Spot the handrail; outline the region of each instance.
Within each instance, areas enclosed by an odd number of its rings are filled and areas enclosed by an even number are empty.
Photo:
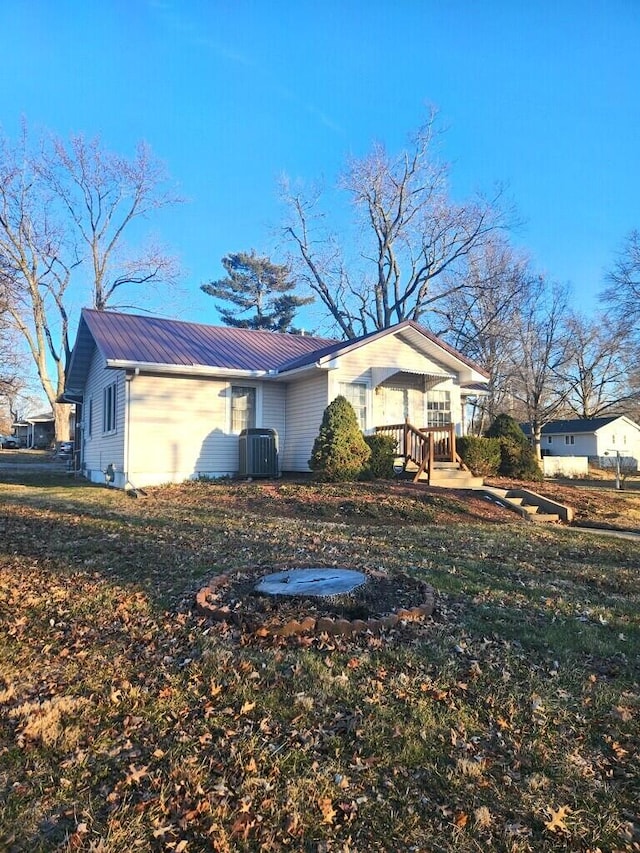
[[[431,480],[435,461],[457,462],[462,468],[467,469],[456,450],[455,429],[453,424],[442,426],[417,428],[406,419],[405,423],[380,426],[375,428],[375,433],[390,435],[395,438],[398,455],[403,457],[406,465],[411,462],[419,467],[414,479],[417,480],[426,469],[429,483]]]

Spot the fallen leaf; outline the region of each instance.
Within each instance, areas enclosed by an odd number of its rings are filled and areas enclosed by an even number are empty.
[[[257,703],[253,702],[245,702],[242,706],[240,712],[243,715],[248,713],[254,709]]]
[[[632,709],[627,707],[621,706],[614,707],[612,712],[613,716],[619,719],[624,722],[629,722],[633,717],[633,713]]]
[[[337,813],[334,809],[330,798],[322,798],[318,800],[318,805],[322,813],[323,819],[323,823],[332,824]]]
[[[138,769],[132,764],[128,766],[130,772],[127,776],[125,780],[125,784],[131,784],[139,782],[147,773],[147,766]]]
[[[564,822],[571,810],[568,806],[561,806],[559,809],[555,810],[549,807],[547,810],[550,816],[550,820],[545,822],[545,828],[552,832],[567,832],[568,828]]]

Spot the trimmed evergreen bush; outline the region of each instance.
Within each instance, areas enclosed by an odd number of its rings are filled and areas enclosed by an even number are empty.
[[[501,448],[500,439],[474,436],[464,436],[456,439],[456,448],[461,458],[474,476],[487,477],[496,475],[501,463]]]
[[[311,458],[308,463],[311,470],[315,473],[316,479],[328,482],[356,480],[362,472],[371,452],[359,427],[354,409],[344,396],[337,396],[325,409],[319,433],[314,442]]]
[[[502,414],[497,416],[487,432],[487,437],[500,439],[501,461],[498,471],[500,475],[517,479],[540,482],[544,477],[535,455],[535,451],[517,422],[510,415]]]
[[[396,439],[389,435],[379,434],[375,434],[363,437],[370,450],[371,455],[363,470],[362,475],[362,479],[391,479],[394,475],[394,462],[396,455],[396,448],[397,444]]]

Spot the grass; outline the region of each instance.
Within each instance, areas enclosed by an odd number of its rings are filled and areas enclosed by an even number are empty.
[[[640,632],[638,543],[563,528],[528,525],[494,506],[480,507],[434,492],[391,489],[377,484],[342,486],[198,483],[155,489],[136,500],[114,491],[54,478],[0,484],[0,849],[10,851],[255,851],[593,851],[640,850]],[[258,640],[206,622],[193,612],[194,592],[211,576],[223,571],[296,564],[409,571],[428,580],[438,591],[436,615],[424,625],[407,625],[380,637]]]

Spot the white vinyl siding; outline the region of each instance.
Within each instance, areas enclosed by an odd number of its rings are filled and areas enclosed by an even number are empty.
[[[265,383],[262,390],[262,411],[261,426],[276,430],[280,446],[283,446],[286,437],[285,434],[286,423],[285,414],[287,394],[287,386],[283,384]]]
[[[126,382],[124,370],[105,369],[103,359],[94,351],[89,369],[84,398],[89,400],[89,411],[88,416],[91,420],[89,429],[85,426],[81,450],[83,468],[88,478],[95,482],[104,482],[104,472],[110,463],[119,474],[116,480],[116,485],[125,485],[121,482],[124,469],[125,410],[125,394]],[[115,424],[122,427],[104,434],[102,430],[103,424],[103,414],[102,410],[105,388],[115,385]]]
[[[286,438],[281,444],[281,467],[283,471],[300,472],[309,472],[308,463],[315,439],[318,435],[324,411],[329,402],[328,395],[328,378],[325,372],[318,375],[308,375],[295,382],[290,383],[287,387],[286,408]]]
[[[129,443],[129,478],[132,484],[140,486],[182,481],[199,477],[215,477],[238,474],[239,435],[231,432],[231,383],[222,380],[140,374],[132,379],[129,386],[131,405]],[[238,381],[238,387],[252,387],[256,394],[256,425],[276,429],[279,440],[283,439],[285,426],[284,407],[286,387],[266,383],[247,386]]]

